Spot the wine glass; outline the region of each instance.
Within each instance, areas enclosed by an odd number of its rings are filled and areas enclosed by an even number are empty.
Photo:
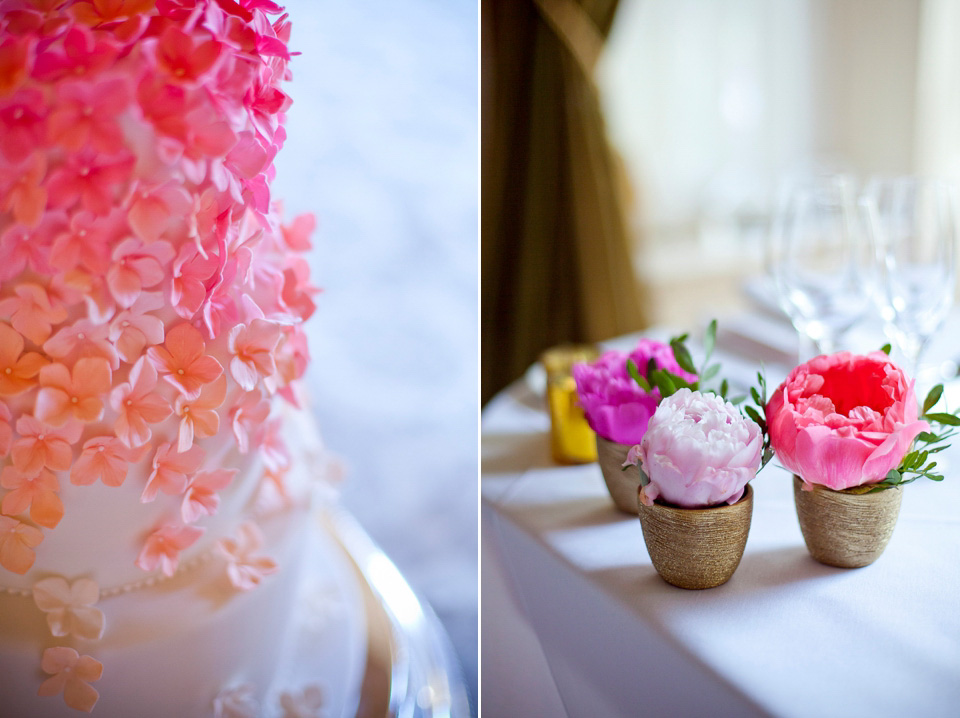
[[[819,354],[828,354],[837,351],[842,335],[865,315],[870,305],[873,266],[868,244],[862,230],[857,213],[852,179],[844,175],[818,175],[792,182],[784,191],[774,217],[767,247],[767,269],[773,278],[780,304],[802,339],[811,340]],[[802,346],[799,360],[808,359]]]
[[[875,247],[879,281],[876,296],[887,334],[895,342],[905,358],[908,369],[916,379],[924,351],[930,339],[943,323],[953,303],[956,279],[955,261],[958,226],[957,188],[945,180],[904,177],[873,178],[864,190],[861,203]]]

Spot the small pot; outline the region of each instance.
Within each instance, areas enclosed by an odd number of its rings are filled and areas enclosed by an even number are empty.
[[[902,487],[894,487],[873,493],[858,493],[855,489],[833,490],[817,484],[809,491],[802,490],[803,480],[794,475],[794,498],[801,531],[811,556],[823,564],[843,568],[858,568],[871,564],[882,554],[894,531],[902,500]]]
[[[753,488],[748,484],[739,502],[700,509],[683,508],[655,502],[653,506],[647,506],[636,498],[645,544],[655,569],[666,582],[685,589],[705,589],[718,586],[729,580],[738,566],[744,552],[752,518],[753,500]]]
[[[636,515],[637,496],[641,481],[638,467],[621,468],[632,445],[618,443],[603,438],[598,435],[596,439],[598,462],[605,482],[611,497],[619,510],[632,515]]]

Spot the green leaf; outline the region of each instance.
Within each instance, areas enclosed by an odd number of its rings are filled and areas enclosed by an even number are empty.
[[[939,441],[939,437],[933,433],[927,432],[920,432],[917,436],[917,440],[926,443],[934,443]]]
[[[883,482],[894,483],[899,483],[902,478],[901,473],[895,469],[891,469],[888,473]]]
[[[942,395],[943,391],[943,384],[938,384],[932,388],[925,398],[921,414],[925,414],[938,402]]]
[[[960,417],[947,413],[928,413],[924,415],[925,419],[946,425],[955,426],[960,426]]]
[[[889,356],[892,350],[892,344],[888,343],[882,346],[880,350],[881,351],[885,354]]]
[[[752,420],[757,424],[762,427],[765,423],[763,419],[760,415],[758,410],[752,406],[748,405],[743,408],[751,420]]]
[[[735,406],[736,406],[742,403],[747,399],[746,395],[739,395],[741,396],[734,397],[726,400],[728,401]]]
[[[755,403],[759,406],[763,406],[763,402],[759,393],[755,387],[750,387],[750,393]]]
[[[673,351],[674,357],[680,367],[684,370],[695,375],[697,371],[690,353],[682,342],[671,342],[670,346]]]
[[[627,369],[628,373],[634,380],[644,391],[649,393],[652,389],[646,378],[641,375],[637,366],[633,359],[627,359]]]
[[[703,343],[704,352],[706,357],[711,356],[715,347],[717,330],[717,319],[712,319],[705,332]]]
[[[689,333],[684,333],[680,335],[675,337],[674,337],[669,340],[669,344],[672,345],[675,343],[684,343],[689,337]]]
[[[713,364],[705,369],[703,373],[700,377],[700,382],[706,382],[714,378],[719,372],[721,368],[720,364]]]
[[[729,389],[729,385],[727,380],[723,378],[720,388],[719,392],[720,396],[726,399],[726,396]]]
[[[648,376],[648,378],[656,388],[660,390],[661,396],[665,398],[675,393],[677,389],[669,374],[663,370],[655,369]]]

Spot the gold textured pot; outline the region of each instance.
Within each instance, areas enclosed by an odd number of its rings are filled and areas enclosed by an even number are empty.
[[[666,582],[684,589],[706,589],[721,585],[730,579],[738,566],[743,555],[752,518],[753,500],[753,488],[748,484],[743,496],[737,503],[700,509],[683,508],[657,503],[650,507],[636,499],[644,540],[655,569]]]
[[[621,467],[631,446],[611,441],[597,435],[596,444],[599,466],[610,495],[619,510],[632,515],[636,514],[637,497],[640,484],[639,468],[631,467],[625,470]]]
[[[871,564],[882,554],[894,531],[902,500],[902,487],[894,487],[874,493],[859,493],[853,489],[837,491],[813,483],[813,491],[803,491],[801,478],[794,474],[794,498],[801,531],[811,556],[823,564],[843,568],[858,568]]]

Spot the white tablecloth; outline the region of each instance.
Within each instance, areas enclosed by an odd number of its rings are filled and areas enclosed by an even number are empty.
[[[596,464],[562,468],[550,460],[547,416],[534,371],[493,400],[482,413],[481,479],[483,562],[482,634],[484,716],[557,715],[560,702],[569,716],[703,715],[722,716],[960,716],[960,446],[944,452],[947,479],[939,484],[923,480],[905,487],[899,522],[885,553],[872,565],[855,571],[826,567],[809,557],[797,523],[789,474],[772,462],[754,481],[755,501],[753,520],[745,555],[729,583],[707,591],[687,591],[667,585],[651,566],[638,520],[614,509]],[[759,316],[740,325],[762,334],[769,377],[781,379],[789,353],[778,356],[774,330]],[[728,366],[749,370],[750,361],[728,354]]]

